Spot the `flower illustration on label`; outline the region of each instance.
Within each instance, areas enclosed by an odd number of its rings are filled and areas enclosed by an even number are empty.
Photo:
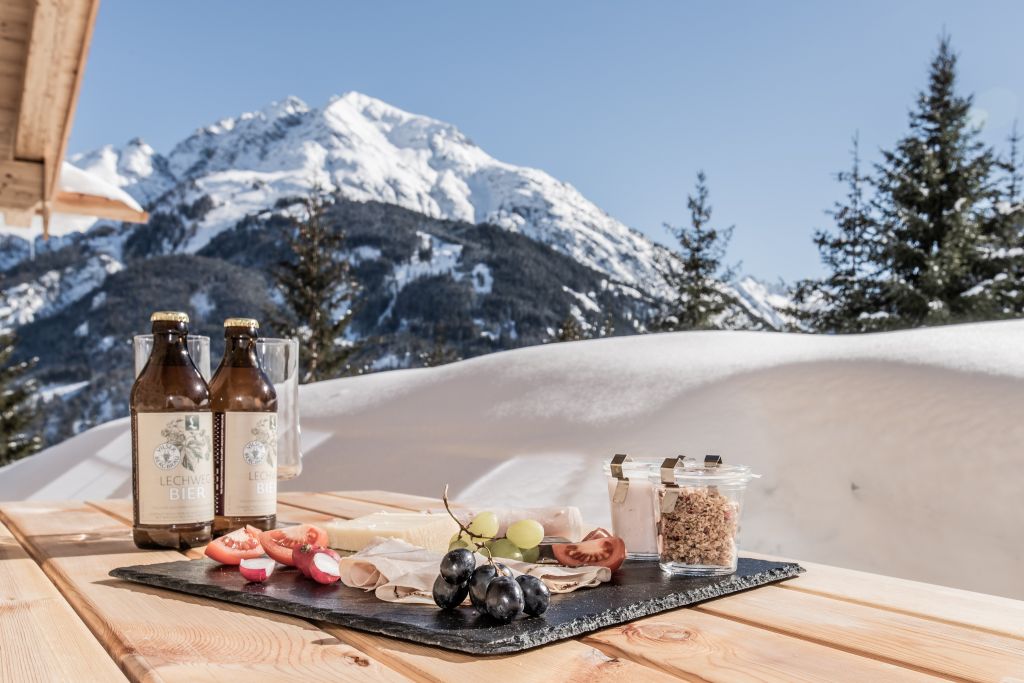
[[[157,467],[163,470],[169,470],[178,466],[182,460],[182,455],[181,450],[174,444],[169,442],[165,442],[156,447],[153,454],[154,461]]]
[[[265,443],[261,441],[254,440],[247,443],[243,449],[243,457],[246,463],[250,465],[256,465],[262,463],[266,457],[267,453],[267,447]]]
[[[188,470],[194,472],[199,463],[211,461],[212,440],[210,435],[204,427],[198,415],[191,414],[169,420],[161,431],[161,436],[167,440],[156,450],[167,449],[168,458],[172,448],[177,455],[173,458],[166,461],[174,463],[166,466],[161,466],[156,451],[153,455],[161,469],[171,469],[180,463]]]
[[[250,442],[246,447],[247,448],[254,443],[259,443],[263,450],[261,459],[265,457],[267,464],[272,467],[275,465],[277,450],[277,415],[270,415],[259,421],[250,431],[252,436],[256,437],[259,441]]]

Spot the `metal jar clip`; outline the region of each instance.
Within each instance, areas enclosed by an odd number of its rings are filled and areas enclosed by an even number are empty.
[[[616,504],[621,504],[625,502],[627,494],[629,482],[628,478],[624,476],[623,464],[632,460],[625,454],[616,454],[612,459],[610,465],[610,474],[617,480],[611,501]]]
[[[660,509],[663,514],[673,512],[680,493],[676,479],[676,468],[683,464],[684,458],[683,454],[673,458],[668,458],[664,460],[660,468],[661,474],[661,481],[665,487],[664,495],[662,497]]]

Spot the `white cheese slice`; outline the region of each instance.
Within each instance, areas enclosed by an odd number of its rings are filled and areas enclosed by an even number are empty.
[[[325,525],[329,538],[329,543],[332,548],[349,551],[358,551],[369,545],[372,540],[379,537],[401,539],[413,545],[435,551],[446,552],[452,537],[458,532],[459,528],[456,522],[446,514],[402,513],[379,512],[350,520],[333,520]]]

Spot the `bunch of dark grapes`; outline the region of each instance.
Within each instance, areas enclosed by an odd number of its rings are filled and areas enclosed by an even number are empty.
[[[531,616],[543,614],[548,609],[550,593],[545,584],[534,576],[522,575],[513,580],[511,570],[499,563],[476,566],[475,554],[465,548],[458,548],[448,552],[441,561],[439,575],[433,585],[433,599],[441,609],[452,610],[462,604],[467,596],[476,609],[501,622],[508,622],[521,612]]]

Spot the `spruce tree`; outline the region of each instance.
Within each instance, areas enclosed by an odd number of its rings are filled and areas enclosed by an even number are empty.
[[[1002,248],[1003,231],[993,209],[1001,193],[996,176],[998,160],[993,150],[981,142],[970,116],[972,98],[956,93],[956,55],[945,35],[931,64],[927,89],[919,94],[915,110],[910,113],[910,132],[891,150],[883,150],[883,159],[876,169],[877,195],[874,203],[878,213],[883,248],[878,260],[880,278],[873,317],[865,319],[865,329],[907,327],[990,317],[994,311],[984,283],[999,274],[990,254]]]
[[[856,332],[1015,316],[1024,311],[1024,250],[1020,250],[1019,173],[1011,170],[1005,180],[999,172],[1016,165],[1016,151],[1012,149],[1010,161],[1003,161],[979,139],[979,132],[971,119],[971,97],[957,93],[956,56],[944,35],[929,69],[928,87],[920,93],[909,117],[910,132],[890,150],[885,149],[872,177],[861,176],[856,145],[853,170],[842,178],[848,185],[847,199],[833,210],[836,231],[816,233],[815,240],[830,274],[822,280],[801,282],[796,291],[797,302],[803,304],[801,316],[819,331]]]
[[[1016,317],[1024,314],[1024,204],[1021,162],[1019,148],[1021,142],[1015,121],[1008,140],[1009,154],[1000,164],[1004,173],[1001,196],[994,206],[993,225],[982,248],[983,254],[981,280],[971,293],[979,302],[979,312],[988,318]]]
[[[300,216],[293,218],[285,232],[285,238],[292,257],[280,263],[274,273],[276,283],[284,301],[284,316],[275,322],[283,334],[298,338],[302,347],[301,381],[305,383],[341,376],[349,371],[348,361],[355,349],[354,345],[345,342],[344,335],[351,322],[359,286],[345,253],[345,233],[339,228],[330,225],[327,218],[328,200],[320,188],[314,187],[310,194],[302,199]]]
[[[836,175],[837,180],[847,186],[845,201],[838,201],[828,213],[835,222],[835,230],[817,230],[813,238],[829,275],[820,280],[806,280],[799,283],[793,297],[799,306],[792,313],[816,330],[832,332],[853,332],[861,330],[870,318],[878,301],[879,287],[878,279],[881,244],[869,194],[871,179],[862,172],[858,135],[852,139],[851,168]]]
[[[662,274],[666,283],[675,293],[675,299],[666,306],[655,326],[665,331],[715,328],[718,319],[736,302],[722,284],[733,277],[733,269],[722,264],[734,227],[719,230],[710,225],[712,214],[705,172],[701,171],[697,173],[696,193],[687,197],[687,206],[690,212],[690,225],[678,227],[665,225],[679,243],[679,251],[670,258],[661,259]]]
[[[579,341],[587,338],[583,328],[573,313],[569,311],[559,326],[556,333],[556,341],[560,342]]]
[[[35,359],[28,361],[12,361],[16,339],[12,332],[0,332],[0,467],[32,454],[41,448],[41,438],[37,432],[38,416],[35,402],[36,386],[34,380],[25,376],[35,363]]]

